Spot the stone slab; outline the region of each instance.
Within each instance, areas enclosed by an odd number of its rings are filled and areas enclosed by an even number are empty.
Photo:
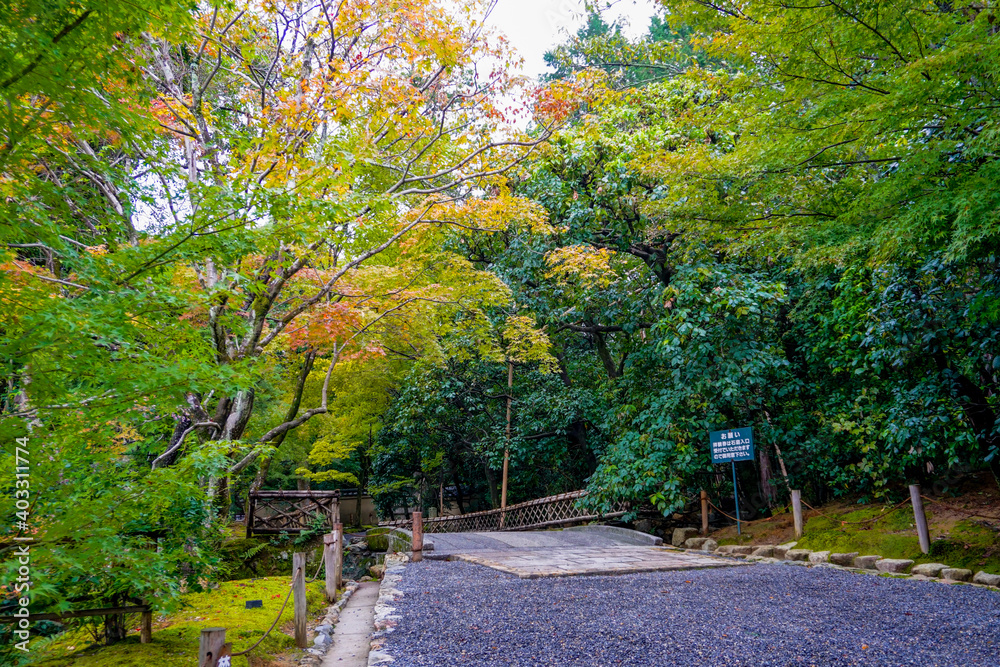
[[[546,549],[522,549],[514,551],[480,552],[465,554],[454,554],[450,558],[480,565],[515,575],[523,579],[588,575],[613,575],[643,572],[741,566],[741,563],[690,552],[681,552],[665,547],[620,546],[550,550]]]
[[[907,573],[914,563],[914,560],[904,559],[881,559],[875,563],[875,569],[881,572],[888,573]]]
[[[911,571],[911,574],[916,575],[920,575],[928,577],[938,577],[943,569],[949,568],[946,564],[936,563],[922,563],[914,566]]]
[[[671,542],[674,547],[683,547],[686,541],[691,538],[695,537],[699,535],[699,530],[692,527],[683,527],[679,528],[675,528],[673,532]]]
[[[760,545],[750,554],[751,556],[768,558],[775,557],[776,547],[772,545]],[[787,548],[785,552],[787,554]]]
[[[663,539],[657,536],[635,530],[615,526],[595,525],[580,526],[564,528],[563,531],[575,531],[608,537],[624,544],[631,544],[641,546],[659,546],[663,544]]]
[[[830,551],[816,551],[809,554],[808,561],[812,563],[824,563],[829,562],[829,558],[831,553]]]
[[[968,582],[973,579],[973,573],[971,570],[962,568],[944,568],[940,573],[940,577],[943,579],[953,581]]]
[[[784,557],[786,560],[797,561],[808,561],[809,557],[812,552],[810,550],[802,549],[789,549],[786,553]]]
[[[872,570],[876,570],[875,564],[883,558],[879,555],[867,555],[854,558],[854,567],[862,569]]]
[[[855,558],[859,556],[859,552],[852,552],[848,553],[831,553],[829,557],[829,562],[838,565],[848,567],[853,567]]]
[[[975,583],[984,585],[1000,587],[1000,575],[992,574],[982,571],[980,571],[975,574],[972,581]]]

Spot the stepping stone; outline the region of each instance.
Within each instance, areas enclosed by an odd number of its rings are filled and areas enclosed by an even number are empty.
[[[973,574],[971,570],[962,568],[946,568],[941,571],[940,575],[942,579],[953,581],[967,582],[972,580]]]
[[[770,558],[775,556],[776,547],[772,545],[761,545],[756,548],[751,554],[752,556],[757,557],[766,557]]]
[[[808,561],[812,551],[804,549],[791,549],[786,552],[785,560],[798,561]]]
[[[830,551],[819,551],[813,552],[808,556],[808,561],[812,563],[823,563],[829,561]]]

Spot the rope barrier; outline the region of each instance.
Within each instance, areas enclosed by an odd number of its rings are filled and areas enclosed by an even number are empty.
[[[827,514],[813,507],[803,500],[802,504],[810,510],[817,512],[821,515],[834,521],[838,522],[842,525],[858,525],[874,523],[883,519],[893,512],[905,506],[910,504],[910,500],[905,500],[894,506],[888,510],[883,511],[883,513],[877,517],[855,521],[846,521],[832,515]]]
[[[310,583],[315,581],[319,578],[319,574],[322,568],[325,561],[325,553],[326,549],[324,549],[319,563],[319,567],[317,568],[316,572],[312,578],[306,581]]]
[[[751,525],[771,521],[776,517],[772,516],[762,519],[754,520],[738,519],[741,524]],[[724,516],[734,521],[737,521],[736,517],[730,515],[715,505],[710,501],[708,501],[708,505]],[[787,504],[786,506],[774,511],[782,511],[786,510],[790,507]]]
[[[921,498],[929,502],[937,504],[956,512],[965,514],[968,516],[983,518],[994,520],[1000,520],[1000,516],[985,515],[973,512],[947,504],[923,495],[920,495]]]
[[[302,568],[300,567],[295,573],[292,583],[289,587],[289,591],[276,618],[271,626],[257,642],[247,649],[243,651],[232,653],[233,657],[247,654],[261,644],[275,628],[283,613],[292,594],[294,587],[294,579],[302,573]]]

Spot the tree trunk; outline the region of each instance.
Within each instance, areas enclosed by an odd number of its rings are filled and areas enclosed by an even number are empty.
[[[773,507],[775,503],[777,492],[776,486],[773,481],[773,477],[771,463],[766,449],[762,447],[758,449],[761,494],[768,507]]]

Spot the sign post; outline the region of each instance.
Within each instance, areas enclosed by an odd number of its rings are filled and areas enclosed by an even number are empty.
[[[740,519],[735,462],[754,459],[754,451],[752,431],[752,427],[741,427],[739,428],[710,432],[711,455],[713,464],[728,462],[732,463],[734,494],[738,535],[741,534]]]

